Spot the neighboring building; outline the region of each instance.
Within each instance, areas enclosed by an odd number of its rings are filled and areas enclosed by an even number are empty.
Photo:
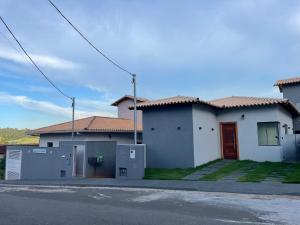
[[[76,120],[74,121],[75,132],[74,141],[115,141],[119,144],[130,144],[134,142],[134,131],[133,112],[128,109],[129,105],[133,104],[133,97],[128,95],[124,96],[111,105],[118,107],[118,114],[119,118],[95,116]],[[65,141],[70,141],[72,134],[72,122],[70,121],[68,122],[54,125],[33,130],[29,133],[32,135],[40,136],[40,140],[39,147],[58,147],[60,142]],[[142,122],[138,122],[138,143],[142,143]],[[138,121],[142,121],[141,120],[142,115],[140,110],[138,116]],[[146,99],[138,98],[138,102],[146,101]]]
[[[209,101],[205,101],[192,97],[178,96],[174,97],[139,103],[137,108],[143,111],[143,142],[147,147],[147,167],[152,168],[181,168],[194,167],[218,158],[231,159],[246,159],[258,161],[282,161],[282,144],[285,139],[285,135],[293,133],[293,117],[300,115],[297,109],[289,100],[283,99],[260,98],[250,97],[231,97]]]
[[[134,97],[130,95],[125,95],[110,105],[113,106],[117,106],[118,110],[118,118],[123,118],[127,119],[134,120],[134,115],[133,111],[128,109],[129,106],[134,104]],[[137,120],[139,124],[142,124],[142,112],[143,111],[139,110],[137,112]],[[138,97],[137,99],[137,103],[148,101],[148,99]]]
[[[275,85],[276,86],[278,86],[281,93],[282,92],[283,94],[283,98],[289,99],[292,102],[297,106],[298,110],[300,110],[300,77],[295,77],[293,78],[278,80]],[[300,134],[300,117],[296,117],[294,120],[294,133]]]
[[[119,144],[129,144],[133,143],[133,133],[134,125],[132,120],[116,118],[104,117],[93,116],[87,118],[75,120],[75,132],[74,141],[115,141]],[[72,122],[65,122],[67,123],[58,124],[38,129],[31,131],[31,135],[40,135],[40,140],[39,147],[59,147],[59,142],[64,141],[70,141],[72,133]],[[138,141],[141,142],[142,140],[142,127],[139,123],[138,130]]]

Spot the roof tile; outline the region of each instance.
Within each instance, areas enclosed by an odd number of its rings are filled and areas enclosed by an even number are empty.
[[[288,103],[289,101],[286,99],[267,98],[255,97],[249,97],[235,96],[231,96],[233,97],[229,97],[208,101],[212,104],[218,107],[225,108],[240,107],[255,106],[264,105],[268,105],[284,103]]]
[[[80,119],[74,121],[75,132],[133,132],[134,128],[134,123],[132,120],[119,118],[107,117],[94,116],[92,117],[91,117]],[[44,133],[60,133],[71,132],[72,130],[72,123],[71,121],[69,122],[63,123],[50,126],[37,129],[30,132],[31,135],[36,135]],[[138,123],[138,131],[142,131],[142,125]]]
[[[279,86],[279,87],[284,85],[293,84],[300,83],[300,77],[295,77],[293,78],[284,79],[278,80],[275,84],[275,86]]]
[[[199,99],[200,98],[195,97],[183,96],[176,96],[174,97],[167,98],[161,99],[148,101],[140,103],[137,104],[137,108],[139,109],[147,107],[151,107],[169,105],[181,104],[200,103],[213,106],[210,103]],[[133,105],[128,108],[133,109]]]

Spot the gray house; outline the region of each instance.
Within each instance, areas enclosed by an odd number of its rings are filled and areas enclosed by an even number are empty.
[[[139,103],[137,108],[143,111],[143,142],[147,147],[147,167],[154,168],[184,168],[197,166],[218,158],[231,159],[246,159],[258,161],[282,161],[283,157],[283,151],[282,144],[285,140],[286,135],[293,133],[293,118],[299,116],[297,108],[287,99],[258,98],[254,97],[240,97],[236,96],[209,101],[204,101],[194,97],[178,96],[174,97]]]
[[[126,95],[114,102],[112,105],[118,107],[118,118],[110,117],[104,117],[96,116],[75,120],[75,141],[115,141],[119,144],[133,144],[133,135],[134,130],[133,113],[128,107],[133,104],[133,96]],[[34,136],[39,136],[40,138],[39,147],[59,147],[59,143],[65,141],[70,141],[71,136],[72,132],[72,123],[70,120],[69,122],[58,124],[53,125],[37,129],[31,131],[30,134]],[[138,143],[142,143],[142,123],[138,122]],[[142,120],[142,116],[141,111],[138,111],[138,121]],[[139,103],[148,100],[143,98],[138,98],[137,101]]]
[[[280,92],[282,92],[284,98],[288,99],[295,104],[299,111],[300,109],[300,77],[295,77],[293,78],[278,80],[275,85],[279,87]],[[294,120],[294,133],[299,134],[300,134],[300,117],[296,117]]]

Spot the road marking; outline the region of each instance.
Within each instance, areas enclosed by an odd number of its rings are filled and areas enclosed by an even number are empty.
[[[100,200],[109,198],[113,198],[111,196],[100,193],[97,193],[97,195],[88,195],[88,197],[95,198],[93,199]]]
[[[255,225],[253,224],[262,225],[274,225],[274,223],[259,222],[251,221],[243,221],[237,220],[239,221],[235,220],[221,219],[216,219],[216,221],[228,223],[244,224],[251,224]]]
[[[23,187],[0,187],[0,193],[15,192],[22,192],[22,191],[26,192],[43,193],[74,193],[75,191],[70,189],[64,188],[56,189],[58,188],[41,188]]]

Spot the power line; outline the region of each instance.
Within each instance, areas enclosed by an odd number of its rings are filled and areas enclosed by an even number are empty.
[[[111,59],[107,56],[85,37],[85,35],[74,26],[70,21],[56,6],[51,0],[48,0],[49,2],[58,12],[70,25],[87,43],[99,53],[106,59],[115,66],[121,70],[131,75],[132,76],[133,74],[123,67],[118,64],[118,63]]]
[[[0,29],[0,33],[3,38],[4,39],[6,40],[8,44],[22,56],[30,65],[31,63],[26,56],[25,57],[23,53],[22,55],[22,53],[12,42]]]
[[[107,60],[119,69],[131,75],[132,79],[133,88],[134,96],[134,144],[137,144],[137,106],[136,87],[136,74],[129,72],[130,71],[126,69],[118,64],[118,63],[111,59],[107,56],[92,43],[87,39],[83,33],[79,31],[77,27],[71,23],[69,19],[61,12],[51,0],[48,0],[49,2],[58,12],[69,24],[90,46],[100,54]]]
[[[66,94],[53,83],[45,74],[38,66],[26,51],[11,30],[5,22],[1,16],[0,15],[0,19],[5,26],[6,28],[12,36],[22,50],[29,59],[31,62],[36,68],[44,77],[54,88],[64,96],[72,100],[74,99]]]

